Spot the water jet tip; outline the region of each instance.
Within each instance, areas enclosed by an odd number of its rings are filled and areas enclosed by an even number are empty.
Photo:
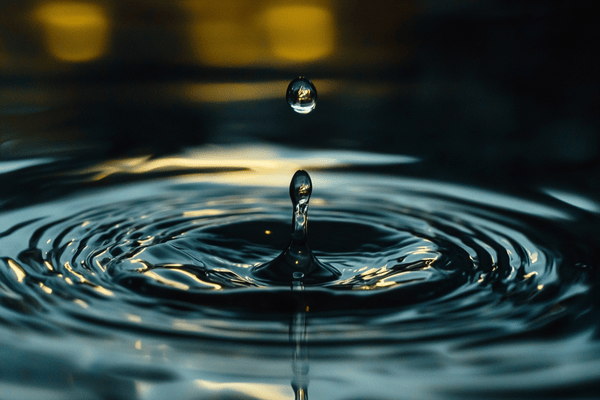
[[[292,179],[290,185],[290,197],[293,203],[297,204],[304,200],[307,204],[312,191],[312,182],[309,175],[306,171],[302,170],[297,170]]]

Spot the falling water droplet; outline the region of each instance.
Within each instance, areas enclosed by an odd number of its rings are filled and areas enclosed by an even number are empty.
[[[316,88],[310,80],[304,77],[299,77],[291,81],[287,89],[286,96],[287,101],[294,111],[301,114],[307,114],[316,108],[317,94]]]
[[[295,281],[307,283],[321,283],[333,280],[340,276],[340,272],[335,268],[320,262],[314,255],[307,245],[307,219],[308,206],[312,189],[312,181],[306,171],[300,170],[293,175],[290,185],[290,196],[293,206],[292,229],[290,242],[285,250],[277,257],[271,261],[254,268],[253,272],[256,277],[274,282],[283,282],[289,284]]]

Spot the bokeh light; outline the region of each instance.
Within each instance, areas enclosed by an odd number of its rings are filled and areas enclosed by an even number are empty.
[[[276,3],[264,1],[185,1],[180,4],[188,15],[190,47],[197,61],[207,66],[230,67],[270,65],[275,66],[286,65],[297,62],[311,62],[321,60],[333,51],[335,43],[335,25],[331,10],[326,4],[298,5],[280,5]]]
[[[58,60],[70,62],[82,62],[97,59],[106,53],[109,36],[109,21],[104,8],[97,4],[78,2],[67,2],[54,2],[41,4],[35,11],[35,16],[44,28],[46,46],[48,53]]]
[[[255,63],[259,58],[262,52],[260,36],[260,31],[253,16],[253,12],[255,3],[246,1],[186,1],[181,4],[191,18],[189,29],[191,47],[196,59],[205,65],[223,67],[234,67],[243,66]]]
[[[315,61],[330,54],[334,48],[335,28],[331,12],[324,7],[307,5],[292,5],[288,6],[277,6],[267,9],[262,16],[267,32],[270,49],[274,56],[284,61],[297,62],[304,62]]]

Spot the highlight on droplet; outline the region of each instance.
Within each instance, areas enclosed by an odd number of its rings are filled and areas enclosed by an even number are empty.
[[[288,5],[284,6],[275,6],[267,9],[262,15],[271,53],[282,61],[295,62],[306,62],[315,61],[328,55],[333,51],[335,43],[335,26],[332,14],[327,8],[314,5]]]
[[[106,11],[101,5],[87,2],[64,1],[42,3],[34,11],[35,18],[44,27],[46,49],[51,56],[59,60],[69,62],[83,62],[97,59],[105,54],[108,47],[110,24]]]

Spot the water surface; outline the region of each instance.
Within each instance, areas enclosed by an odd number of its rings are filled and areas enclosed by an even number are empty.
[[[594,397],[599,388],[600,350],[598,339],[598,204],[590,197],[549,187],[536,187],[518,194],[455,183],[409,177],[395,171],[420,161],[413,158],[354,152],[310,151],[265,146],[204,147],[173,157],[111,160],[87,165],[59,159],[34,159],[0,163],[0,178],[7,188],[0,199],[0,359],[5,367],[0,378],[1,398],[101,398],[122,399],[203,398],[284,399],[307,393],[314,399],[585,398]],[[322,282],[289,283],[261,278],[251,271],[275,258],[289,244],[292,209],[288,188],[293,173],[301,168],[308,171],[313,181],[307,241],[318,260],[339,270],[339,276]]]

